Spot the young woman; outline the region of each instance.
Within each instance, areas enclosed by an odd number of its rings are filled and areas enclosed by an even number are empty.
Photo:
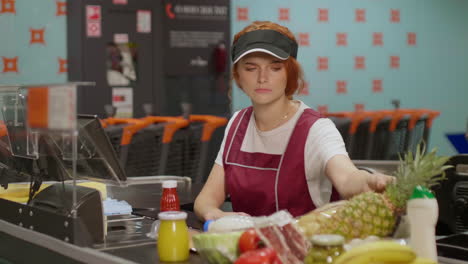
[[[382,191],[392,177],[381,174],[373,174],[356,168],[348,156],[341,136],[332,121],[325,118],[299,100],[293,100],[292,95],[304,86],[302,70],[296,59],[298,46],[294,36],[287,28],[274,23],[257,21],[248,26],[235,35],[232,47],[233,76],[238,86],[250,99],[253,105],[235,113],[229,123],[217,158],[206,183],[195,202],[195,213],[204,220],[215,219],[229,214],[268,215],[285,208],[294,216],[302,215],[333,200],[350,197],[369,190]],[[234,212],[223,212],[219,208],[229,194]]]

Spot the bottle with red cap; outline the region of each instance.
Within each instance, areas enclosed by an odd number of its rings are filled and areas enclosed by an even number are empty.
[[[160,210],[161,212],[168,211],[180,211],[180,205],[179,198],[177,192],[177,181],[173,180],[168,180],[163,182],[162,186],[163,190],[163,192],[160,203]]]

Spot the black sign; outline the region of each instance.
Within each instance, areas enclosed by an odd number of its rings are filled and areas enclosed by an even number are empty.
[[[229,13],[229,0],[166,0],[164,5],[165,11],[165,44],[166,50],[164,54],[165,58],[165,71],[167,75],[173,75],[177,76],[184,75],[207,74],[214,73],[228,67],[219,67],[220,62],[228,63],[227,54],[229,39],[230,20]]]

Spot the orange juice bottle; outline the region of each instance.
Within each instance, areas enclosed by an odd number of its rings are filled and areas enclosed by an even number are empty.
[[[189,239],[188,228],[186,224],[187,213],[176,211],[159,212],[158,216],[160,223],[158,234],[157,248],[160,260],[164,262],[176,262],[189,260]]]

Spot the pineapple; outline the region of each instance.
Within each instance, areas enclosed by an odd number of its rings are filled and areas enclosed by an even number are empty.
[[[339,234],[343,236],[347,239],[358,238],[363,238],[373,235],[382,237],[390,235],[394,230],[399,215],[403,213],[406,207],[406,203],[411,195],[414,188],[419,185],[429,188],[436,184],[445,177],[444,170],[450,167],[445,165],[449,158],[436,156],[436,149],[427,154],[422,154],[425,152],[423,147],[418,146],[415,156],[411,153],[406,154],[404,160],[400,159],[400,164],[398,169],[395,174],[396,178],[395,182],[388,185],[384,193],[366,192],[355,196],[349,200],[331,204],[325,207],[313,211],[301,217],[298,222],[298,226],[303,230],[306,236],[310,236],[316,234]]]

